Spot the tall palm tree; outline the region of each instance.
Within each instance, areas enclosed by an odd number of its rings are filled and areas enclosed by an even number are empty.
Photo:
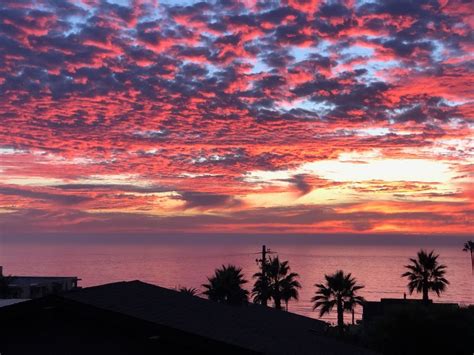
[[[408,289],[411,295],[416,290],[417,292],[421,292],[423,301],[427,304],[429,303],[429,291],[434,291],[439,297],[441,292],[444,292],[449,283],[445,276],[447,266],[438,263],[438,259],[439,255],[434,255],[434,251],[428,253],[424,250],[420,250],[417,254],[417,259],[410,258],[411,264],[405,266],[409,271],[402,274],[402,277],[407,277],[409,281],[408,285]]]
[[[343,332],[344,324],[344,311],[351,311],[356,304],[361,304],[365,301],[363,297],[357,295],[357,291],[365,287],[362,285],[358,285],[356,279],[352,277],[351,273],[346,274],[341,270],[340,270],[331,275],[325,275],[325,284],[315,284],[317,289],[315,295],[312,299],[313,305],[313,310],[319,309],[320,313],[320,317],[331,312],[336,305],[337,313],[337,325],[341,333]]]
[[[471,258],[472,268],[473,274],[474,272],[474,241],[470,240],[464,243],[463,251],[468,252],[470,252]]]
[[[224,265],[220,268],[216,269],[214,275],[208,278],[208,283],[201,285],[207,290],[202,293],[205,295],[211,300],[232,305],[241,305],[248,302],[248,291],[242,288],[242,287],[247,281],[242,273],[242,269],[233,265]]]
[[[298,273],[290,272],[290,267],[288,261],[281,262],[278,257],[273,257],[267,262],[263,264],[262,269],[265,268],[262,272],[258,272],[253,277],[257,279],[254,285],[252,292],[253,298],[256,303],[266,304],[269,300],[273,300],[276,309],[282,309],[282,301],[285,302],[286,308],[288,310],[288,302],[292,299],[297,300],[299,296],[298,289],[302,287],[297,279],[299,277]]]
[[[198,292],[199,291],[195,288],[188,287],[182,286],[177,289],[180,293],[182,293],[191,296],[197,296]]]

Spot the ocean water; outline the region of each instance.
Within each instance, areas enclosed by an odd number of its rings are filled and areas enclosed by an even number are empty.
[[[383,244],[371,241],[362,243],[339,241],[333,244],[330,240],[306,239],[302,242],[294,240],[260,240],[249,238],[214,238],[203,240],[192,238],[167,239],[135,242],[129,241],[95,241],[89,240],[70,242],[58,241],[0,242],[0,265],[4,265],[4,274],[19,275],[78,276],[83,287],[124,280],[139,280],[170,288],[184,286],[202,289],[201,285],[216,267],[231,263],[240,266],[249,282],[247,286],[251,288],[253,274],[258,270],[256,261],[263,242],[278,254],[281,260],[288,260],[293,271],[299,273],[302,286],[299,301],[290,303],[289,311],[318,319],[318,313],[313,311],[310,300],[315,291],[314,284],[324,281],[324,275],[340,269],[351,273],[365,288],[359,292],[368,300],[379,300],[386,297],[401,298],[406,291],[408,298],[420,298],[420,294],[409,295],[406,286],[406,280],[401,277],[409,257],[414,257],[421,247],[438,252],[442,263],[447,265],[447,277],[450,282],[448,289],[440,298],[433,294],[434,302],[453,302],[472,305],[474,290],[470,258],[457,243],[433,244],[429,242],[402,244]],[[334,322],[335,313],[322,318]],[[360,318],[361,309],[357,309],[355,317]]]

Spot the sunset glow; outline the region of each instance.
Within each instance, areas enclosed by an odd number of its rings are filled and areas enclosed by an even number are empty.
[[[473,3],[461,0],[425,1],[384,0],[376,1],[218,1],[214,2],[131,0],[3,0],[0,5],[0,229],[8,235],[63,233],[91,234],[244,233],[398,233],[473,234],[474,98],[472,20]]]

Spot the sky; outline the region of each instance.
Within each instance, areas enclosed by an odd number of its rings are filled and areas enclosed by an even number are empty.
[[[0,232],[4,235],[89,234],[135,234],[223,233],[326,234],[341,233],[474,234],[473,219],[473,120],[474,116],[473,53],[474,4],[470,1],[448,0],[319,1],[309,0],[254,1],[250,0],[193,1],[1,0],[0,9]]]

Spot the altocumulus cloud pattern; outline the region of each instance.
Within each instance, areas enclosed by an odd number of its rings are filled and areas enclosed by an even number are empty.
[[[233,232],[434,232],[472,232],[472,183],[473,55],[473,2],[460,0],[319,1],[315,0],[249,1],[228,0],[204,2],[185,1],[1,0],[0,9],[0,221],[3,231],[12,234],[62,232],[104,233]]]

